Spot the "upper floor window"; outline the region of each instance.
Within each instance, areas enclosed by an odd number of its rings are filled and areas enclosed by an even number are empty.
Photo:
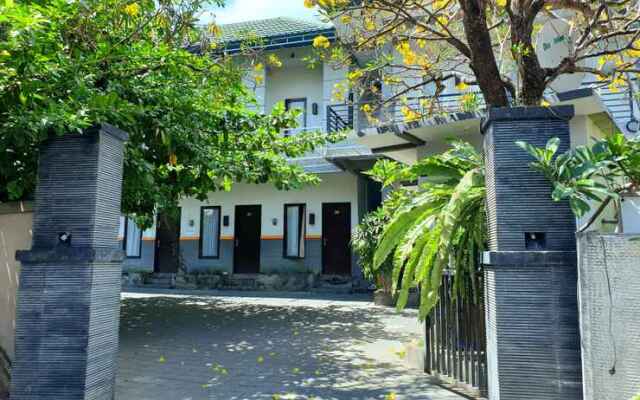
[[[304,258],[304,242],[306,231],[306,208],[304,204],[292,204],[288,205],[285,205],[284,226],[284,256],[290,258]]]
[[[219,258],[220,223],[220,218],[221,210],[219,206],[207,206],[201,208],[200,247],[199,245],[200,258]]]
[[[296,109],[302,111],[297,118],[298,125],[297,128],[289,131],[286,133],[289,134],[298,131],[303,131],[307,126],[307,98],[299,98],[295,99],[285,99],[285,107],[287,111]]]
[[[135,222],[132,218],[125,218],[124,235],[124,248],[126,256],[130,258],[141,258],[142,231]]]

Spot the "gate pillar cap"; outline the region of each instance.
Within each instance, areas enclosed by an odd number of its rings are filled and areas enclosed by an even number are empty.
[[[122,262],[124,258],[124,251],[118,248],[82,247],[73,247],[60,246],[53,248],[34,248],[30,250],[20,250],[16,251],[16,260],[26,264],[36,264],[71,263],[75,264],[82,263],[101,263]]]
[[[558,105],[560,106],[541,107],[526,107],[522,106],[518,107],[504,107],[490,108],[487,113],[481,124],[481,132],[484,134],[492,122],[527,120],[569,120],[575,116],[575,109],[573,105]]]

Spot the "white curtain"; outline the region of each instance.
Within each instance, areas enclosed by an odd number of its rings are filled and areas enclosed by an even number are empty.
[[[141,231],[133,219],[128,218],[126,228],[126,256],[131,257],[140,257],[141,235]]]
[[[286,236],[286,255],[290,257],[304,257],[304,249],[305,219],[305,211],[304,206],[298,205],[294,206],[287,206],[286,211],[287,227]]]
[[[207,208],[203,210],[202,219],[202,255],[204,257],[218,257],[219,231],[219,226],[220,210],[216,208]]]

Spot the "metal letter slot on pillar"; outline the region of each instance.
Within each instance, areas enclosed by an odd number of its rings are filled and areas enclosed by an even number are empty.
[[[87,130],[83,133],[51,137],[40,147],[32,248],[28,251],[18,251],[16,257],[22,263],[17,308],[16,344],[11,393],[11,400],[40,400],[113,399],[117,356],[121,270],[123,255],[117,239],[120,212],[123,165],[123,146],[128,134],[114,127],[105,124]]]
[[[487,206],[490,250],[484,254],[489,399],[494,400],[553,399],[582,400],[580,345],[578,318],[575,219],[567,203],[552,202],[550,185],[542,175],[529,167],[532,158],[515,144],[519,139],[541,147],[552,137],[560,137],[562,145],[558,153],[568,150],[570,143],[570,121],[574,114],[573,105],[559,107],[507,108],[490,110],[483,126],[486,163]]]

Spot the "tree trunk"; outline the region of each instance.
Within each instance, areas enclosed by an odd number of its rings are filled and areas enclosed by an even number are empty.
[[[502,80],[493,49],[491,38],[487,25],[486,14],[486,5],[484,0],[460,0],[460,4],[463,11],[463,23],[466,37],[471,53],[471,60],[470,67],[474,73],[478,84],[488,107],[505,107],[509,105],[504,83]]]
[[[528,9],[526,10],[518,10],[510,14],[511,28],[512,56],[517,62],[519,74],[521,80],[521,89],[519,99],[520,104],[528,106],[538,106],[543,98],[544,93],[546,86],[546,71],[540,64],[532,44],[533,24],[539,9]]]

